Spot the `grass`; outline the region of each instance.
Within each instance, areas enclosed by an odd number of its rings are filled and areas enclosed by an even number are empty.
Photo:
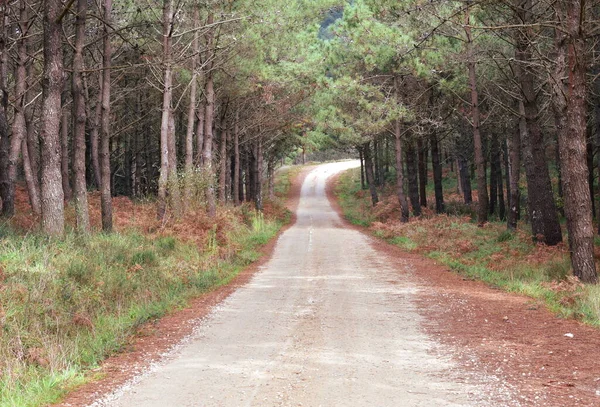
[[[260,256],[258,249],[276,235],[289,213],[270,202],[271,214],[256,213],[248,204],[238,208],[225,207],[220,209],[218,225],[208,227],[204,239],[190,239],[177,235],[148,235],[132,230],[109,234],[94,234],[86,238],[72,234],[60,239],[50,239],[34,233],[23,235],[4,225],[0,229],[0,407],[34,407],[58,401],[67,391],[89,379],[89,372],[110,354],[120,351],[140,325],[185,304],[193,297],[227,283],[242,269]]]
[[[555,247],[534,244],[524,224],[517,232],[508,232],[504,222],[491,222],[481,229],[473,220],[468,209],[461,209],[459,201],[450,203],[452,214],[436,215],[430,210],[426,210],[426,215],[404,224],[398,221],[398,211],[394,204],[393,190],[383,191],[381,202],[375,209],[371,209],[369,197],[360,190],[359,172],[352,170],[342,176],[336,188],[336,194],[346,218],[355,224],[367,227],[374,235],[402,248],[432,258],[468,279],[480,280],[494,287],[529,296],[543,303],[560,317],[574,318],[594,326],[600,326],[600,286],[587,286],[579,283],[572,275],[568,252],[563,244]]]

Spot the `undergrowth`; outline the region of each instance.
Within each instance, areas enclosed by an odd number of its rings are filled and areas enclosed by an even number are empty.
[[[152,233],[133,228],[110,234],[94,234],[86,238],[71,233],[62,239],[50,239],[35,233],[23,234],[3,224],[0,230],[0,407],[34,407],[58,401],[67,391],[89,379],[89,372],[109,355],[122,349],[141,324],[158,317],[175,308],[184,306],[189,299],[228,282],[245,266],[259,257],[258,248],[270,240],[290,215],[279,202],[267,202],[265,214],[258,213],[249,205],[220,208],[217,222],[209,225],[201,218],[196,224],[189,221]],[[280,176],[288,185],[280,190],[282,195],[289,191],[291,173]]]
[[[472,219],[471,208],[460,208],[462,204],[456,201],[449,201],[454,213],[462,215],[435,215],[431,209],[424,209],[424,215],[404,224],[399,221],[399,213],[393,189],[384,190],[380,202],[374,209],[371,205],[370,198],[360,187],[359,171],[351,170],[341,176],[336,187],[336,194],[345,217],[354,224],[366,226],[374,235],[406,250],[422,254],[446,265],[466,278],[481,280],[494,287],[529,296],[543,303],[559,316],[577,319],[594,326],[600,326],[600,286],[583,285],[572,275],[568,252],[564,244],[552,247],[534,243],[524,225],[519,225],[519,231],[512,233],[507,231],[505,222],[491,222],[481,228]]]

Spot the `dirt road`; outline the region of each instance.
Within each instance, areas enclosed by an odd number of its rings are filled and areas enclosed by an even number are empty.
[[[306,177],[297,213],[297,223],[280,236],[271,259],[251,281],[220,304],[198,327],[194,335],[161,363],[112,395],[96,402],[94,406],[180,406],[458,406],[513,405],[510,392],[498,390],[493,378],[463,373],[446,355],[444,347],[425,334],[422,327],[423,319],[417,311],[415,297],[420,288],[409,270],[398,270],[393,261],[373,247],[370,238],[355,230],[345,228],[326,198],[325,183],[328,177],[358,163],[346,162],[319,166]],[[497,399],[500,392],[506,400]]]

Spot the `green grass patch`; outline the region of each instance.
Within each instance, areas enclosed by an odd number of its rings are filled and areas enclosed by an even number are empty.
[[[258,249],[272,238],[284,223],[278,219],[267,219],[259,213],[249,212],[247,223],[232,224],[218,240],[215,227],[204,248],[172,236],[151,238],[135,232],[92,235],[86,238],[70,234],[62,239],[49,239],[36,234],[22,235],[2,226],[0,242],[0,401],[0,407],[34,407],[57,401],[70,389],[86,380],[87,372],[110,354],[120,350],[140,325],[186,303],[191,298],[228,282],[244,267],[259,257]]]
[[[337,185],[335,191],[338,201],[347,220],[356,225],[363,226],[369,226],[375,219],[372,213],[372,206],[369,199],[357,199],[357,196],[366,197],[366,192],[361,187],[359,169],[353,169],[348,171],[340,177]]]

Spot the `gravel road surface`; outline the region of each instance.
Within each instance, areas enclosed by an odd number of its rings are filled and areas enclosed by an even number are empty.
[[[387,255],[374,249],[369,238],[358,231],[345,228],[326,198],[325,183],[327,178],[348,168],[358,166],[358,161],[320,165],[306,177],[297,213],[297,223],[280,236],[272,257],[252,280],[225,300],[198,326],[194,335],[161,363],[106,399],[98,401],[93,405],[126,407],[243,406],[481,406],[483,386],[466,383],[459,369],[445,354],[444,347],[426,335],[421,326],[423,320],[415,308],[415,297],[418,287],[408,273],[396,271]]]

